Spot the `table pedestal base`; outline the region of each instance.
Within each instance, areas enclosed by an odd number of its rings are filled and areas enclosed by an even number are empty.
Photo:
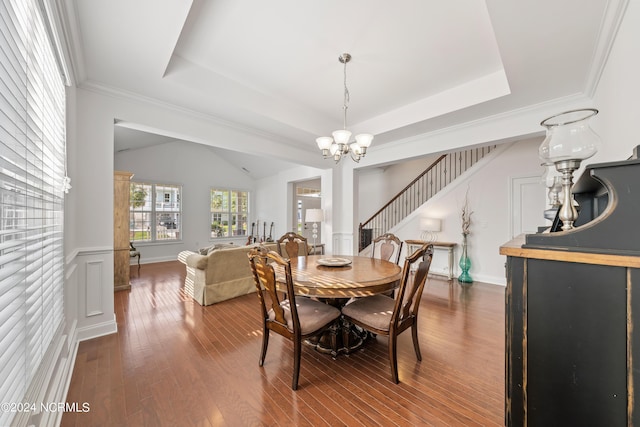
[[[325,354],[329,354],[334,358],[341,354],[348,354],[361,348],[369,336],[369,333],[353,325],[342,318],[340,318],[327,330],[323,333],[317,336],[305,340],[305,344],[313,347],[319,352]]]

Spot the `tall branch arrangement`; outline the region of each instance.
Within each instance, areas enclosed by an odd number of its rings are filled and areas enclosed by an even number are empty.
[[[474,212],[470,210],[468,196],[468,188],[465,197],[464,204],[462,208],[461,216],[462,222],[462,234],[465,235],[471,234],[470,233],[471,216]]]

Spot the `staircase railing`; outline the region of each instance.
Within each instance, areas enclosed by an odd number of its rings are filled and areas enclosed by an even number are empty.
[[[441,156],[424,171],[380,209],[368,219],[359,225],[359,250],[361,251],[370,244],[373,239],[385,233],[471,167],[496,148],[495,144],[451,153]]]

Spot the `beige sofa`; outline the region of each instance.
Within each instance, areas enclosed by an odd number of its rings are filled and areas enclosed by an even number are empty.
[[[183,251],[178,256],[178,260],[186,265],[185,292],[200,304],[205,306],[250,293],[256,290],[247,254],[254,245],[246,246],[222,245],[215,245],[207,250],[203,250],[199,253],[191,251]],[[275,243],[264,244],[272,250],[276,248]]]

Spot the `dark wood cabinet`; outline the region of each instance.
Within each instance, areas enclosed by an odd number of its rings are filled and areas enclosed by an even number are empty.
[[[639,403],[635,397],[635,384],[640,384],[640,239],[637,221],[640,216],[640,161],[631,160],[590,166],[576,183],[574,193],[581,206],[579,225],[574,230],[522,236],[502,246],[499,252],[507,256],[506,324],[506,375],[505,424],[511,426],[548,426],[552,425],[581,426],[622,426],[640,423]]]

